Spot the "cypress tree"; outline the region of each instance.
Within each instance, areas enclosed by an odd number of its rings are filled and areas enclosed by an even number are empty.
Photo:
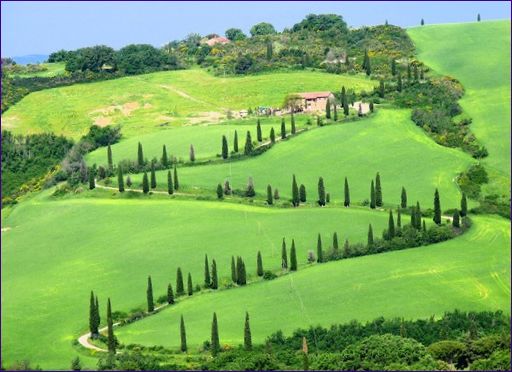
[[[187,292],[188,296],[192,296],[193,294],[193,286],[192,279],[190,271],[188,274],[187,285]]]
[[[234,258],[232,255],[231,266],[231,277],[233,282],[236,283],[238,282],[237,275],[236,267]]]
[[[95,299],[96,315],[96,327],[99,330],[100,322],[101,324],[100,314],[98,298],[97,295]],[[99,331],[98,332],[99,335]]]
[[[191,162],[194,162],[195,160],[195,150],[192,144],[190,146],[189,154],[189,158]]]
[[[216,192],[217,194],[218,199],[223,199],[224,193],[224,191],[222,185],[219,183],[217,186]]]
[[[111,172],[113,169],[113,165],[112,152],[110,144],[109,144],[107,148],[108,167]]]
[[[215,259],[212,260],[212,264],[211,277],[212,277],[211,284],[211,288],[214,289],[218,289],[218,278],[217,267]]]
[[[441,223],[441,210],[439,194],[438,190],[436,187],[434,198],[434,214],[433,221],[438,225],[442,224]]]
[[[369,104],[369,109],[372,114],[374,111],[374,104],[375,103],[371,102]]]
[[[345,207],[349,207],[350,205],[350,194],[348,181],[347,177],[345,177],[344,188],[344,205]]]
[[[368,234],[367,241],[367,246],[369,247],[373,246],[374,242],[373,231],[372,226],[373,225],[369,224]]]
[[[245,285],[246,283],[246,274],[245,263],[244,263],[242,258],[238,256],[237,261],[237,274],[238,284],[241,285]]]
[[[333,234],[333,250],[336,254],[338,250],[339,249],[338,238],[337,234],[335,231]]]
[[[271,185],[267,185],[267,203],[268,205],[272,205],[273,204],[273,200],[272,189]]]
[[[371,75],[371,66],[370,59],[368,55],[366,55],[367,60],[366,69],[366,75],[369,76]]]
[[[114,335],[113,326],[111,303],[110,298],[108,298],[107,307],[107,344],[109,353],[115,354],[116,352],[116,340]]]
[[[260,123],[260,119],[258,119],[257,122],[257,138],[258,142],[262,142],[262,132]]]
[[[389,211],[388,228],[388,239],[390,240],[395,237],[395,227],[394,220],[392,212],[392,210]]]
[[[421,229],[422,223],[422,216],[419,202],[418,201],[416,206],[415,213],[415,217],[416,227],[419,231]]]
[[[186,332],[184,320],[183,315],[181,315],[180,328],[181,347],[180,348],[182,352],[187,352],[187,347]]]
[[[401,74],[398,74],[397,83],[397,91],[400,92],[401,92],[403,88],[403,84]]]
[[[330,194],[328,191],[326,194],[326,204],[330,203]]]
[[[345,87],[343,85],[341,92],[341,102],[343,109],[344,115],[347,116],[349,115],[349,109],[347,96]]]
[[[326,119],[330,119],[331,117],[331,111],[330,102],[328,98],[326,101]]]
[[[295,117],[294,116],[293,112],[293,108],[292,108],[290,120],[291,120],[291,133],[292,135],[296,133]]]
[[[217,317],[215,312],[214,311],[213,317],[211,331],[211,352],[213,356],[215,356],[219,353],[220,349],[220,345],[218,329]]]
[[[95,188],[95,184],[94,173],[92,169],[90,169],[88,173],[89,179],[89,189],[91,190]]]
[[[129,188],[130,187],[132,186],[132,182],[130,177],[129,174],[126,178],[126,184]]]
[[[406,190],[403,186],[401,192],[401,208],[407,208],[407,195]]]
[[[306,202],[306,189],[304,185],[302,184],[301,183],[299,190],[299,199],[302,203]]]
[[[245,156],[246,155],[250,155],[251,154],[253,150],[253,146],[251,136],[250,131],[247,131],[246,140],[244,151]]]
[[[147,304],[148,312],[150,313],[154,311],[153,291],[152,286],[151,276],[148,276],[147,291]]]
[[[299,192],[297,184],[295,175],[293,175],[292,182],[292,203],[294,207],[297,207],[299,204],[300,203]]]
[[[321,236],[322,235],[318,234],[317,245],[317,262],[319,263],[323,262],[323,253]]]
[[[252,340],[250,327],[249,320],[249,315],[247,311],[246,313],[244,329],[244,348],[247,352],[248,351],[252,350]]]
[[[280,199],[279,190],[276,188],[274,191],[274,200],[278,200]]]
[[[181,296],[184,295],[184,283],[183,278],[182,271],[180,267],[178,267],[177,270],[176,288],[176,292],[177,296]]]
[[[380,174],[377,172],[375,183],[375,204],[377,207],[381,207],[383,204],[382,191],[380,178]]]
[[[179,183],[177,169],[175,164],[174,169],[174,189],[177,190],[179,189]]]
[[[395,76],[397,71],[396,70],[396,60],[393,58],[391,62],[391,70],[392,76]]]
[[[236,154],[237,153],[239,152],[238,141],[238,135],[236,130],[235,130],[233,146],[233,150]]]
[[[397,208],[397,228],[400,229],[401,227],[401,209],[399,208]]]
[[[284,118],[282,118],[281,123],[281,139],[283,139],[283,141],[286,137],[286,131],[285,122]]]
[[[338,121],[337,108],[337,106],[335,102],[333,105],[333,118],[335,122]]]
[[[171,283],[168,284],[167,293],[167,300],[168,304],[174,304],[174,294],[173,290],[172,285]]]
[[[374,181],[372,179],[371,183],[370,198],[370,208],[375,209],[376,206],[375,195]]]
[[[228,143],[227,142],[226,136],[223,135],[222,138],[222,157],[223,159],[227,159],[229,155]]]
[[[380,98],[384,98],[385,94],[385,88],[383,79],[381,79],[379,85],[379,96]]]
[[[137,161],[139,167],[143,167],[145,162],[144,163],[144,159],[142,145],[139,141],[138,146],[138,158],[137,156],[138,161],[138,163]]]
[[[163,145],[162,154],[161,162],[162,164],[165,168],[168,168],[169,164],[168,156],[167,154],[166,145]]]
[[[261,277],[264,274],[263,267],[261,252],[259,251],[258,250],[257,257],[257,275]]]
[[[415,228],[417,228],[416,217],[416,210],[415,206],[412,206],[411,208],[410,221],[410,225]]]
[[[124,184],[124,179],[121,167],[119,165],[118,168],[118,188],[119,192],[123,192],[125,191]]]
[[[283,238],[282,243],[282,269],[286,269],[285,270],[288,268],[288,263],[286,245],[285,238]]]
[[[323,179],[322,177],[319,177],[318,186],[318,204],[321,206],[325,206],[326,202],[325,189]]]
[[[481,17],[479,13],[478,12],[477,18],[477,22],[480,22],[481,21]]]
[[[143,191],[146,195],[149,191],[149,185],[147,173],[148,172],[144,171],[143,178],[143,186],[142,184]]]
[[[452,223],[453,227],[458,228],[460,227],[460,215],[458,210],[456,208],[455,211],[453,215]]]
[[[91,291],[90,298],[89,319],[89,328],[91,335],[92,338],[95,338],[98,334],[98,328],[96,323],[97,323],[96,319],[97,319],[96,311],[96,307],[94,295],[93,291]]]
[[[154,189],[155,189],[157,185],[156,182],[155,163],[153,162],[151,162],[151,188]]]
[[[210,274],[208,258],[207,254],[205,254],[204,271],[204,284],[205,288],[209,288],[211,286],[211,282],[212,282]]]
[[[270,131],[270,140],[273,145],[275,142],[275,132],[273,126]]]
[[[172,175],[170,170],[168,170],[167,177],[168,191],[169,195],[172,195],[174,192],[174,188],[173,184]]]
[[[465,192],[464,194],[463,192],[460,204],[460,215],[461,217],[465,217],[467,214],[467,200]]]
[[[297,261],[296,250],[295,246],[294,239],[292,239],[292,243],[290,253],[290,271],[297,271]]]

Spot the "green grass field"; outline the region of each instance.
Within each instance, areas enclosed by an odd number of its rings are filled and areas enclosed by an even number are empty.
[[[14,77],[26,78],[33,77],[52,77],[65,74],[65,63],[43,63],[40,65],[45,66],[47,70],[38,72],[28,73],[17,73],[11,75]]]
[[[441,195],[443,208],[455,207],[459,205],[460,193],[454,181],[457,173],[463,171],[472,161],[468,155],[459,150],[439,146],[410,121],[410,112],[406,110],[395,110],[381,109],[374,117],[364,120],[319,128],[315,127],[311,130],[276,146],[262,155],[245,161],[207,166],[179,168],[179,177],[181,185],[193,187],[201,187],[211,190],[212,196],[218,183],[228,179],[234,188],[244,189],[249,176],[253,177],[256,190],[261,197],[265,197],[267,183],[279,189],[282,197],[291,197],[292,174],[296,175],[298,182],[305,185],[310,198],[316,198],[318,177],[322,176],[332,200],[343,200],[343,180],[346,175],[350,184],[351,198],[352,202],[361,202],[369,197],[371,179],[380,171],[383,188],[384,202],[390,205],[397,205],[400,200],[401,187],[406,186],[410,203],[415,203],[418,199],[424,208],[432,208],[434,189],[438,187]],[[157,172],[157,179],[161,188],[165,190],[167,186],[166,171]],[[137,187],[142,181],[141,175],[131,177]]]
[[[266,74],[251,76],[221,78],[212,76],[204,70],[194,69],[181,71],[161,72],[123,78],[107,81],[69,86],[41,91],[30,94],[2,115],[2,127],[18,133],[53,131],[76,139],[85,133],[92,124],[105,125],[122,124],[124,136],[131,137],[151,132],[164,127],[186,123],[210,123],[225,117],[227,110],[239,110],[264,106],[280,107],[287,93],[310,91],[338,91],[344,86],[360,90],[370,90],[377,83],[361,76],[332,75],[320,72],[297,72]]]
[[[490,22],[425,26],[407,30],[419,51],[418,58],[439,73],[448,74],[460,80],[467,92],[460,102],[464,110],[473,120],[471,128],[475,135],[488,148],[489,156],[484,161],[493,177],[492,185],[487,187],[489,193],[496,193],[510,197],[510,140],[511,135],[510,126],[511,117],[510,98],[510,61],[511,57],[510,40],[511,21],[494,21]]]
[[[210,337],[212,312],[217,312],[221,343],[236,345],[243,342],[243,323],[245,311],[251,315],[251,329],[254,342],[263,342],[266,336],[280,329],[289,335],[295,328],[347,322],[353,319],[364,321],[380,317],[427,318],[432,315],[441,316],[444,312],[456,308],[464,310],[502,310],[508,312],[510,308],[510,251],[509,247],[510,237],[509,223],[501,218],[487,217],[474,217],[474,227],[467,234],[452,241],[426,247],[357,258],[313,266],[270,282],[260,282],[242,289],[236,289],[203,295],[188,299],[155,315],[117,330],[116,334],[124,344],[133,343],[179,347],[179,319],[183,314],[186,324],[188,344],[197,347]]]
[[[244,256],[249,274],[255,274],[257,250],[261,250],[265,269],[276,269],[280,267],[281,238],[295,238],[300,265],[305,266],[307,250],[316,248],[316,233],[322,233],[326,247],[330,244],[333,232],[337,231],[340,239],[348,238],[351,242],[366,241],[368,223],[372,223],[377,235],[387,224],[387,213],[344,208],[284,209],[272,209],[231,203],[148,199],[120,200],[105,198],[87,197],[98,194],[99,189],[79,197],[61,200],[49,200],[46,192],[20,204],[7,216],[3,216],[2,227],[9,229],[2,232],[2,355],[7,364],[26,358],[47,368],[68,368],[71,360],[76,354],[71,343],[87,326],[88,297],[90,289],[97,292],[104,309],[107,296],[111,296],[115,309],[127,311],[145,303],[146,276],[152,274],[156,297],[163,294],[169,281],[175,281],[176,267],[181,266],[185,273],[191,271],[195,283],[202,283],[204,254],[217,260],[221,282],[229,276],[231,254]],[[45,347],[33,347],[39,342]],[[303,228],[306,220],[308,228]]]
[[[112,146],[113,162],[117,163],[121,160],[128,159],[136,161],[137,157],[138,141],[143,145],[144,155],[149,159],[155,158],[160,159],[162,155],[162,147],[165,143],[169,155],[188,161],[190,145],[193,144],[197,160],[214,157],[221,152],[222,136],[226,135],[231,152],[233,148],[233,141],[235,130],[238,132],[239,150],[243,151],[247,131],[251,131],[251,139],[257,140],[256,127],[257,118],[250,118],[227,121],[219,124],[207,125],[181,126],[157,131],[149,134],[124,140]],[[277,137],[280,130],[281,117],[261,117],[260,121],[262,128],[262,133],[264,141],[269,138],[270,128],[273,126]],[[107,165],[107,149],[102,147],[87,155],[86,160],[88,164]],[[308,117],[304,115],[296,115],[296,129],[303,128]],[[290,119],[286,117],[288,131],[290,131]]]

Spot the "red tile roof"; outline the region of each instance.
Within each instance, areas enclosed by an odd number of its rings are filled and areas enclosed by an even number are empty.
[[[299,93],[300,96],[305,99],[309,99],[326,98],[330,96],[331,94],[331,92],[307,92],[305,93]]]
[[[206,43],[210,46],[212,46],[218,43],[223,44],[229,43],[230,41],[230,40],[224,37],[216,37],[209,39]]]

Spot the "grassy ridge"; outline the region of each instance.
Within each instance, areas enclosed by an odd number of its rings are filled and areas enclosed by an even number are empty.
[[[344,86],[359,90],[371,88],[377,83],[361,76],[337,75],[307,71],[224,78],[214,77],[202,69],[161,72],[87,84],[80,84],[31,93],[2,116],[2,126],[15,132],[34,132],[49,131],[75,138],[85,133],[89,126],[96,122],[102,124],[121,124],[125,135],[129,137],[151,132],[169,126],[191,122],[212,122],[229,110],[238,110],[264,106],[280,107],[286,94],[294,92],[327,90],[338,91]]]
[[[471,129],[479,140],[487,147],[490,156],[483,160],[493,177],[491,186],[487,187],[489,192],[510,195],[510,140],[511,134],[510,123],[511,117],[510,98],[510,61],[511,57],[510,38],[511,21],[493,21],[489,22],[427,26],[409,29],[408,32],[418,48],[418,58],[426,63],[438,72],[451,75],[460,80],[467,92],[460,102],[464,110],[473,120]]]
[[[501,218],[489,217],[475,217],[472,229],[464,235],[454,240],[426,247],[357,258],[314,266],[271,282],[263,282],[241,289],[235,289],[188,299],[155,315],[117,330],[116,334],[124,344],[134,343],[179,347],[179,318],[183,314],[186,324],[188,344],[196,347],[209,338],[212,312],[217,311],[221,343],[238,344],[243,343],[243,322],[245,311],[251,314],[251,329],[254,342],[262,342],[270,333],[280,329],[288,333],[299,327],[347,322],[353,319],[364,321],[380,317],[427,318],[455,308],[466,310],[510,310],[510,250],[508,246],[510,239],[509,224]]]
[[[410,112],[406,110],[392,110],[382,109],[375,116],[365,120],[315,129],[277,145],[262,155],[246,161],[202,167],[183,168],[179,170],[180,184],[188,186],[198,186],[210,189],[213,195],[217,183],[229,179],[234,188],[244,189],[249,175],[254,178],[255,187],[260,196],[264,196],[267,184],[279,189],[282,197],[287,198],[291,197],[291,182],[293,173],[297,176],[298,183],[305,183],[310,200],[317,198],[317,187],[318,177],[322,176],[326,183],[326,191],[331,193],[332,200],[340,201],[343,197],[343,182],[345,175],[349,179],[352,202],[360,202],[369,198],[371,180],[379,170],[382,179],[384,202],[393,205],[399,204],[401,187],[405,186],[408,192],[409,202],[414,204],[418,199],[424,208],[432,208],[434,188],[438,187],[441,194],[443,208],[457,207],[460,199],[460,194],[454,182],[456,174],[465,169],[472,161],[468,155],[457,149],[451,149],[437,145],[410,121]],[[166,188],[166,171],[157,172],[158,182],[162,189]],[[142,175],[132,176],[135,185],[141,183]]]
[[[81,197],[62,200],[48,200],[48,191],[20,204],[7,216],[2,212],[2,227],[9,229],[2,232],[2,357],[5,365],[26,358],[47,368],[68,368],[71,360],[76,354],[72,347],[73,338],[87,329],[89,291],[93,289],[99,296],[104,320],[106,297],[110,295],[115,309],[127,311],[137,306],[145,306],[146,275],[152,275],[156,297],[164,293],[169,281],[175,282],[176,267],[181,266],[185,273],[191,272],[195,283],[203,282],[204,253],[217,260],[221,282],[227,281],[230,274],[230,255],[242,255],[245,259],[249,275],[255,275],[257,250],[261,250],[265,268],[275,270],[280,267],[281,239],[295,237],[300,265],[305,265],[308,249],[316,250],[316,233],[322,233],[326,248],[331,243],[332,233],[337,230],[340,240],[347,238],[354,242],[365,242],[369,223],[373,223],[376,235],[387,225],[387,214],[362,210],[338,208],[320,209],[271,209],[230,203],[170,200],[152,200],[148,198],[129,200],[110,199],[107,192],[95,191],[83,193]],[[105,198],[93,197],[101,193]],[[43,346],[35,347],[37,341]],[[305,220],[308,228],[304,229]]]

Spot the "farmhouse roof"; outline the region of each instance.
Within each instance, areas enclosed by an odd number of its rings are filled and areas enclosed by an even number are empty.
[[[229,43],[230,41],[230,40],[224,37],[222,37],[218,36],[220,37],[215,37],[208,40],[207,41],[206,43],[210,46],[212,46],[218,43],[223,44]]]
[[[299,93],[299,94],[302,98],[307,100],[309,99],[326,98],[330,96],[331,94],[332,93],[327,91],[325,92],[311,92]]]

